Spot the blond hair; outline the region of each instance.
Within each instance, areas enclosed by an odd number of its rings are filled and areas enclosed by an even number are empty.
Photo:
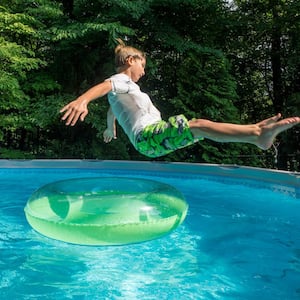
[[[125,66],[126,63],[128,58],[131,57],[135,58],[144,59],[146,58],[146,54],[142,51],[130,46],[128,46],[119,38],[115,40],[119,43],[118,44],[115,49],[115,62],[116,70],[119,71],[120,71],[121,68]]]

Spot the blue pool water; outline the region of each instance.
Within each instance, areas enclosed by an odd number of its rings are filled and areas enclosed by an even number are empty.
[[[18,163],[12,167],[0,168],[0,189],[1,193],[0,210],[0,299],[125,299],[134,300],[161,299],[256,299],[300,299],[300,211],[299,186],[281,185],[280,174],[276,173],[277,183],[265,182],[265,174],[256,180],[242,176],[224,176],[217,171],[213,173],[189,172],[185,165],[177,167],[175,171],[165,171],[165,164],[147,165],[136,163],[133,168],[123,167],[117,162],[98,167],[83,168],[80,164],[64,168],[63,162],[58,167],[52,168],[47,164],[37,167],[26,164]],[[102,176],[107,177],[115,176],[151,179],[173,185],[183,193],[189,205],[189,212],[183,224],[170,234],[162,238],[147,242],[122,246],[83,246],[69,244],[47,238],[35,232],[26,221],[23,210],[30,195],[42,185],[55,181],[64,179]]]

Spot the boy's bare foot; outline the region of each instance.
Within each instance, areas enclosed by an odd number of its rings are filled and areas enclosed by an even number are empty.
[[[281,114],[279,112],[278,114],[274,116],[259,122],[260,123],[255,124],[258,125],[260,127],[271,124],[275,123],[281,118]]]
[[[278,134],[286,130],[291,128],[296,125],[300,123],[300,118],[298,117],[292,117],[280,120],[281,114],[277,115],[262,121],[256,124],[256,125],[260,127],[261,131],[261,133],[259,137],[257,142],[255,144],[260,148],[264,150],[265,150],[269,149],[272,145],[275,138]]]

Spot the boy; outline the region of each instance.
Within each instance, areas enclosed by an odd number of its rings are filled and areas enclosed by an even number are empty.
[[[300,117],[292,117],[280,120],[281,115],[279,114],[255,124],[243,125],[215,122],[203,119],[194,119],[189,121],[182,115],[170,117],[167,122],[162,120],[160,113],[152,103],[148,95],[142,92],[136,82],[145,74],[146,58],[145,53],[133,47],[127,46],[119,39],[119,43],[115,49],[115,59],[117,74],[90,89],[82,95],[62,108],[60,112],[64,113],[62,120],[66,121],[66,125],[74,126],[79,118],[82,122],[88,113],[88,104],[93,100],[108,94],[108,99],[110,106],[107,115],[107,128],[103,134],[104,142],[107,143],[116,138],[116,131],[115,120],[117,120],[129,138],[136,150],[149,157],[158,157],[167,154],[180,148],[185,147],[205,138],[221,142],[241,142],[253,144],[260,148],[265,150],[271,147],[274,139],[278,134],[300,123]]]

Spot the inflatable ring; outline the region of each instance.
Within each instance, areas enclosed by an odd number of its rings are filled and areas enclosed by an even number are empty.
[[[151,180],[128,178],[114,178],[105,177],[101,178],[90,178],[63,180],[43,186],[32,194],[25,207],[25,214],[28,222],[37,232],[54,239],[77,244],[88,245],[118,245],[141,242],[161,237],[173,230],[182,223],[186,216],[188,206],[181,192],[169,185]]]

